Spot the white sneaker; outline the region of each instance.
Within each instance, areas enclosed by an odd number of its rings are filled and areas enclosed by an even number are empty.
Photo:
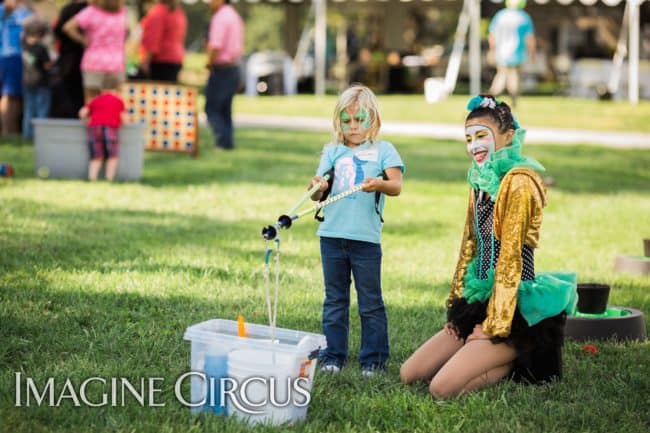
[[[337,365],[333,364],[329,363],[331,364],[326,364],[321,367],[320,371],[324,373],[333,374],[337,374],[339,373],[341,369]]]
[[[371,378],[381,374],[384,372],[384,369],[373,366],[368,366],[370,367],[362,367],[361,372],[362,377],[367,378]]]

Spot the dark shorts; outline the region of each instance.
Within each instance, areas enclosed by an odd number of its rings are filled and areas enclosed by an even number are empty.
[[[118,128],[115,128],[107,126],[88,126],[88,146],[91,159],[96,159],[115,158],[119,157],[119,143]]]
[[[0,80],[2,84],[1,94],[4,95],[16,97],[21,97],[23,85],[22,78],[22,58],[20,54],[11,56],[1,57],[0,60]]]

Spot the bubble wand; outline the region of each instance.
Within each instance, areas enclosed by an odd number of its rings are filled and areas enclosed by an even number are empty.
[[[310,189],[296,202],[292,208],[285,213],[287,215],[291,215],[317,191],[325,183],[331,178],[329,173],[323,176],[321,181],[317,183]]]
[[[277,235],[277,229],[282,228],[287,229],[291,227],[293,221],[307,214],[318,211],[320,209],[326,206],[349,196],[363,189],[367,184],[362,183],[348,190],[331,197],[308,208],[298,213],[291,216],[285,214],[280,216],[276,224],[267,226],[262,229],[262,236],[267,240],[273,240]]]
[[[321,181],[317,183],[310,189],[283,215],[279,218],[276,224],[267,226],[262,229],[262,233],[263,237],[267,240],[273,240],[277,235],[277,230],[283,226],[280,223],[280,219],[286,215],[291,215],[320,188],[325,183],[331,178],[329,173],[323,176]]]

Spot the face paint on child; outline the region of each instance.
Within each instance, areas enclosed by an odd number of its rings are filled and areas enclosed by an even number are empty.
[[[487,126],[475,124],[465,127],[467,147],[467,151],[478,165],[481,166],[487,161],[491,153],[495,152],[495,138],[491,129]]]
[[[365,108],[360,108],[355,114],[355,118],[361,125],[363,129],[369,129],[370,127],[370,116],[367,109]]]
[[[342,110],[340,114],[341,123],[343,132],[349,132],[351,128],[350,125],[351,118],[345,110]]]
[[[359,125],[361,129],[365,130],[370,128],[370,116],[367,109],[361,108],[354,113],[354,118]],[[347,111],[342,110],[340,114],[341,124],[343,132],[347,133],[351,131],[351,118]]]

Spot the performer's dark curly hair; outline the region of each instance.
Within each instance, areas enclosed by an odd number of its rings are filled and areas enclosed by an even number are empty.
[[[478,95],[484,100],[488,100],[494,102],[488,106],[480,106],[471,110],[467,116],[466,121],[474,118],[489,117],[497,124],[501,133],[504,133],[510,129],[517,129],[518,127],[512,112],[508,104],[502,101],[498,101],[494,96],[487,94]]]

